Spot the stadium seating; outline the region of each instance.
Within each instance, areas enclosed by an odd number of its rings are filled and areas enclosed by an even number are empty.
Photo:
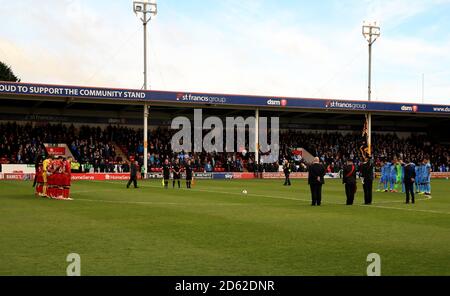
[[[143,150],[142,129],[134,129],[126,127],[109,126],[105,128],[86,126],[76,128],[72,125],[28,123],[24,124],[10,123],[0,123],[0,163],[20,163],[33,164],[38,154],[42,153],[44,149],[43,143],[66,143],[77,160],[88,168],[93,167],[93,172],[126,172],[129,168],[127,160],[133,159],[143,164]],[[327,166],[327,171],[336,172],[340,170],[344,162],[346,154],[359,163],[358,149],[361,137],[360,133],[318,132],[306,132],[298,130],[284,130],[280,135],[280,161],[286,158],[294,161],[294,171],[306,171],[307,167],[303,159],[294,154],[291,149],[302,147],[315,156],[319,156]],[[210,171],[217,172],[231,171],[236,172],[255,171],[254,153],[243,154],[239,153],[173,153],[170,148],[171,130],[161,127],[149,131],[148,152],[148,160],[149,172],[161,172],[161,166],[165,158],[173,159],[178,158],[182,163],[185,158],[189,157],[196,172]],[[375,133],[373,137],[375,161],[396,157],[413,159],[417,162],[427,155],[431,157],[432,166],[434,171],[448,171],[450,162],[449,147],[435,142],[423,135],[412,135],[407,138],[400,138],[393,134],[380,134]],[[264,165],[262,169],[266,171],[278,171],[278,163]]]

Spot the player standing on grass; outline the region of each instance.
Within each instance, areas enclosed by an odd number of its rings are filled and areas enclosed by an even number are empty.
[[[416,173],[415,182],[415,193],[418,194],[420,193],[421,186],[420,182],[421,182],[421,166],[420,160],[415,167],[415,175]]]
[[[384,173],[383,171],[384,179],[384,192],[388,192],[389,190],[389,176],[388,171],[389,173],[390,164],[389,160],[386,160],[384,166]]]
[[[346,205],[352,205],[353,203],[355,194],[357,189],[356,182],[356,167],[353,163],[352,159],[348,158],[346,166],[344,167],[343,174],[343,182],[345,185],[346,201]]]
[[[180,160],[176,159],[172,167],[173,175],[173,188],[175,188],[175,184],[177,180],[178,186],[179,189],[181,186],[181,180],[180,182],[181,176],[181,169],[179,163],[179,161]]]
[[[185,166],[186,180],[186,188],[191,188],[191,185],[193,173],[192,169],[191,162],[192,161],[188,160]]]
[[[431,196],[431,165],[429,160],[428,157],[424,159],[424,177],[423,175],[424,183],[424,189],[425,195],[430,196]]]
[[[396,192],[395,187],[397,178],[396,167],[396,159],[393,159],[390,166],[389,171],[389,178],[390,188],[390,192]]]
[[[43,194],[43,170],[42,157],[40,156],[37,157],[35,168],[35,180],[33,186],[34,188],[35,186],[35,191],[36,197],[42,196]]]
[[[170,165],[168,159],[165,159],[163,166],[162,165],[163,171],[163,183],[165,190],[166,188],[167,190],[170,177]]]
[[[284,186],[291,186],[290,177],[291,168],[289,163],[288,160],[284,160],[283,169],[283,170],[285,177],[285,181]]]
[[[378,182],[377,190],[375,191],[379,192],[383,190],[383,186],[384,180],[383,175],[384,167],[384,163],[381,159],[380,164],[380,175],[379,184]]]
[[[63,164],[64,168],[63,173],[63,198],[70,200],[71,200],[70,196],[71,176],[71,166],[72,158],[70,157],[66,158],[68,159],[64,159]]]
[[[48,176],[48,168],[50,164],[51,160],[51,158],[49,154],[46,159],[43,160],[42,176],[43,178],[43,188],[41,196],[45,197],[47,196],[48,182],[47,178]]]
[[[53,175],[54,181],[54,186],[53,193],[52,197],[56,199],[62,199],[63,197],[63,190],[62,185],[64,176],[62,175],[64,168],[63,162],[63,158],[64,157],[60,156],[53,161],[54,165],[54,171]]]

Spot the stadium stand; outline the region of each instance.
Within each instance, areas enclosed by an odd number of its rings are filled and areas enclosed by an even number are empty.
[[[142,129],[109,125],[105,128],[84,125],[76,128],[71,124],[39,124],[30,122],[22,124],[8,122],[0,124],[0,163],[33,164],[38,154],[43,154],[44,148],[43,143],[66,143],[78,162],[82,164],[85,172],[129,172],[129,159],[136,159],[141,166],[143,162],[143,150]],[[348,154],[357,164],[359,161],[358,144],[361,137],[360,133],[350,133],[291,130],[285,130],[280,133],[280,152],[279,163],[284,159],[290,159],[294,164],[294,171],[306,171],[307,166],[304,160],[293,153],[292,149],[300,146],[319,158],[326,164],[328,172],[339,172]],[[202,172],[221,172],[225,171],[236,172],[255,171],[254,153],[172,153],[170,146],[171,132],[168,128],[159,127],[150,131],[148,149],[148,172],[160,172],[162,163],[165,158],[173,159],[177,158],[182,162],[187,158],[191,159],[195,171]],[[373,137],[375,162],[385,159],[389,160],[395,157],[412,159],[418,162],[426,156],[430,156],[433,171],[449,172],[450,158],[450,147],[434,142],[425,135],[411,135],[405,138],[400,138],[393,133],[375,133]],[[263,170],[270,172],[278,171],[278,163],[264,165]]]

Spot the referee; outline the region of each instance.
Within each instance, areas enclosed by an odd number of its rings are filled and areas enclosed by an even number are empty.
[[[286,161],[285,159],[283,167],[283,171],[285,176],[285,179],[284,186],[291,186],[290,178],[290,174],[291,170],[290,164],[287,159]]]
[[[170,177],[170,166],[168,158],[167,160],[166,158],[162,167],[163,169],[163,180],[164,188],[167,190]]]
[[[191,188],[191,184],[193,175],[193,171],[192,169],[191,162],[192,161],[188,160],[186,166],[185,164],[186,180],[186,188]]]

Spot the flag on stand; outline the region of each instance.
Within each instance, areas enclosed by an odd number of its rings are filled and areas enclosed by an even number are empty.
[[[371,158],[371,148],[369,144],[368,143],[369,132],[368,127],[368,117],[366,114],[364,125],[362,132],[362,144],[360,148],[360,151],[363,159],[366,160],[370,158]]]

